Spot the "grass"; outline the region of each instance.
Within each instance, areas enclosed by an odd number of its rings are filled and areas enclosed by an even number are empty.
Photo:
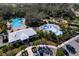
[[[44,39],[40,40],[42,39],[38,39],[38,40],[31,42],[31,45],[35,45],[34,46],[42,44],[50,45],[57,46],[58,44],[53,42],[49,40]]]
[[[57,49],[56,56],[64,56],[64,52],[60,49]]]
[[[36,45],[34,46],[41,44],[41,40],[40,39],[32,42],[31,43],[30,41],[31,45]]]
[[[55,46],[59,45],[57,43],[49,41],[46,41],[47,45],[51,45]]]
[[[0,47],[0,56],[5,56],[3,55],[8,56],[15,56],[17,53],[26,48],[26,46],[24,45],[20,45],[20,46],[16,48],[13,46],[9,44],[10,45],[7,45]]]

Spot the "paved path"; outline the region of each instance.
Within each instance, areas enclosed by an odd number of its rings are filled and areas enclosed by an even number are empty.
[[[33,54],[32,49],[31,51],[32,46],[29,47],[25,50],[27,50],[29,54],[29,56],[33,56]]]

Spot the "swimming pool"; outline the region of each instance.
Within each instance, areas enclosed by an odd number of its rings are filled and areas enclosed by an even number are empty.
[[[39,27],[39,28],[43,30],[50,31],[56,34],[56,35],[60,35],[64,33],[61,31],[60,32],[60,27],[58,25],[52,24],[45,24]]]
[[[11,20],[11,27],[13,28],[17,28],[23,26],[22,18],[14,18],[12,19]]]

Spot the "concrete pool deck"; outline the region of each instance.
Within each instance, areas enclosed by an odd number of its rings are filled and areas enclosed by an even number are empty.
[[[60,27],[58,25],[54,24],[45,24],[39,27],[40,30],[50,31],[54,33],[58,36],[58,35],[62,35],[63,33],[60,29]]]

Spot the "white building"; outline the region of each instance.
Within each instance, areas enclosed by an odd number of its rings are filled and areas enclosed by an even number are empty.
[[[32,28],[28,28],[26,29],[25,29],[13,32],[9,33],[8,38],[10,43],[11,42],[19,40],[23,40],[31,38],[29,37],[32,36],[36,35],[36,33]]]

